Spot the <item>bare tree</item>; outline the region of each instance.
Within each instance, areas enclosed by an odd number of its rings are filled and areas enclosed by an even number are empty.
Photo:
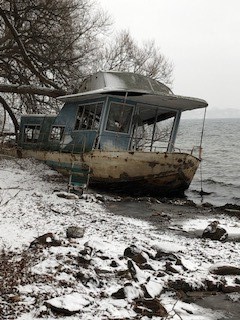
[[[167,85],[172,85],[172,80],[173,64],[162,54],[160,49],[156,46],[154,41],[150,41],[144,42],[140,47],[133,39],[128,31],[123,31],[113,38],[115,39],[110,39],[110,42],[106,44],[101,53],[101,57],[100,61],[96,67],[96,70],[100,65],[103,70],[109,70],[124,71],[133,72],[145,75],[162,82]]]
[[[98,34],[105,31],[108,24],[108,17],[101,12],[96,10],[92,2],[88,0],[2,0],[0,8],[0,75],[1,73],[0,91],[3,92],[19,93],[23,111],[30,112],[37,112],[45,105],[49,105],[49,97],[54,97],[68,93],[74,92],[82,78],[84,78],[89,70],[85,67],[95,59],[94,54],[98,47]]]
[[[22,113],[35,113],[56,111],[59,106],[55,98],[60,95],[76,93],[83,79],[88,75],[99,70],[116,70],[136,72],[162,81],[167,84],[171,84],[172,66],[162,54],[152,41],[145,43],[141,46],[137,45],[128,32],[122,32],[113,40],[107,41],[107,32],[111,25],[109,17],[91,0],[0,0],[0,90],[2,98],[0,102],[3,107],[7,106],[13,110]]]

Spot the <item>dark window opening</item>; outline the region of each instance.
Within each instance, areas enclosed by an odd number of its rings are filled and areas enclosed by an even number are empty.
[[[25,125],[24,130],[24,142],[36,143],[38,140],[40,133],[40,125]]]
[[[163,109],[155,107],[147,107],[137,106],[136,113],[133,118],[133,128],[134,128],[132,141],[132,145],[133,149],[139,150],[152,151],[166,151],[169,145],[170,140],[175,117],[176,113],[172,112],[168,112]]]
[[[74,130],[97,130],[99,127],[100,118],[103,104],[102,102],[100,103],[88,104],[79,106],[75,124]]]
[[[116,132],[128,133],[129,131],[130,126],[132,117],[133,110],[133,106],[124,104],[115,103],[111,103],[108,118],[106,129],[106,130]]]

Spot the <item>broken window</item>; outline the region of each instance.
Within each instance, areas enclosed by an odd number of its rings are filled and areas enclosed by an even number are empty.
[[[96,103],[83,105],[79,106],[78,109],[75,125],[74,130],[97,130],[99,127],[99,123],[103,104],[101,101],[100,103]]]
[[[106,129],[106,130],[111,131],[117,132],[128,133],[129,131],[133,110],[133,106],[124,104],[116,103],[111,103],[108,118]]]
[[[134,130],[132,142],[132,147],[137,150],[162,151],[167,150],[170,140],[173,124],[175,117],[176,113],[166,110],[166,109],[149,106],[138,106],[136,109],[136,113],[133,118],[134,126]]]
[[[50,140],[53,141],[60,141],[62,138],[64,131],[64,126],[52,126],[52,128],[50,134]]]
[[[24,142],[36,143],[38,140],[40,133],[40,125],[25,125],[24,130]]]

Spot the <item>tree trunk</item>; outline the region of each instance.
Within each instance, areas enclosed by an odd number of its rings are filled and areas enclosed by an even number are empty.
[[[14,125],[15,131],[16,139],[17,141],[18,136],[19,126],[18,122],[12,110],[3,97],[0,96],[0,102],[5,110],[7,111]]]

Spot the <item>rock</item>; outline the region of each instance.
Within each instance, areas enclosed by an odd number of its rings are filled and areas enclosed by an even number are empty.
[[[181,268],[185,271],[189,270],[184,266],[184,265],[181,260],[176,254],[169,252],[164,252],[160,250],[158,250],[156,255],[155,258],[157,260],[165,260],[166,262],[166,270],[175,273],[179,273],[179,267],[174,268],[173,266],[173,262],[176,266],[181,266]]]
[[[52,246],[61,246],[61,241],[55,238],[57,237],[52,233],[47,233],[43,235],[38,237],[33,241],[31,242],[30,247],[31,248],[39,246],[49,247]]]
[[[79,264],[80,265],[85,268],[88,268],[89,264],[90,265],[92,258],[93,248],[90,247],[86,245],[84,249],[80,251],[78,256],[77,260]]]
[[[219,225],[219,221],[212,221],[204,230],[202,236],[202,238],[208,238],[212,240],[215,240],[224,241],[228,238],[228,234],[226,230],[223,228],[221,228],[217,225]]]
[[[205,284],[206,282],[207,291],[211,291],[209,292],[216,291],[222,291],[222,289],[223,283],[218,282],[209,280],[210,279],[206,279]]]
[[[129,283],[125,283],[123,288],[121,288],[117,291],[112,294],[111,296],[116,299],[127,299],[128,301],[132,301],[142,296],[143,296],[142,288],[141,290],[139,287],[135,287],[133,284]]]
[[[105,196],[100,194],[96,194],[95,197],[98,201],[105,202],[106,200]]]
[[[99,254],[101,255],[98,255],[100,259],[105,260],[109,260],[110,259],[109,256],[103,255]]]
[[[125,293],[124,288],[120,288],[118,291],[114,292],[111,296],[116,299],[124,299],[126,297]]]
[[[79,199],[78,195],[72,193],[64,192],[60,192],[56,193],[57,196],[63,198],[71,200],[77,200]]]
[[[161,271],[159,271],[156,276],[158,277],[162,277],[166,276],[166,273]]]
[[[126,300],[130,301],[129,302],[139,298],[142,297],[143,297],[143,292],[141,288],[137,285],[138,286],[135,286],[131,283],[127,283],[125,284],[124,285],[124,289]]]
[[[169,287],[174,289],[178,291],[178,290],[182,290],[184,292],[190,292],[196,290],[191,286],[192,285],[188,283],[183,279],[176,279],[175,281],[171,280],[168,281],[168,285]],[[204,289],[203,287],[202,289]]]
[[[163,289],[163,282],[159,281],[156,277],[149,276],[151,277],[147,278],[145,284],[142,284],[143,289],[144,287],[145,298],[151,298],[153,299],[159,296],[160,296],[161,293]]]
[[[121,279],[125,279],[130,280],[132,279],[131,275],[128,269],[126,270],[121,270],[117,272],[117,276],[121,278]]]
[[[218,266],[214,266],[210,268],[210,272],[214,274],[221,275],[240,275],[240,268],[235,266],[225,265],[220,265]]]
[[[137,275],[137,271],[135,267],[133,262],[130,260],[128,260],[127,267],[128,265],[128,269],[130,273],[132,278],[134,281],[138,281]]]
[[[71,315],[80,311],[91,303],[90,301],[85,299],[82,294],[77,293],[73,293],[71,294],[54,298],[46,301],[45,304],[53,310],[53,311],[67,315]]]
[[[83,268],[88,268],[89,264],[90,266],[91,260],[91,259],[86,258],[80,255],[79,255],[77,259],[78,262],[80,266],[85,267]]]
[[[222,287],[222,291],[225,293],[227,293],[240,292],[240,286],[238,285],[234,286],[228,285],[223,285]]]
[[[193,297],[189,296],[189,292],[188,294],[182,291],[183,290],[179,290],[177,291],[176,292],[176,296],[178,299],[179,300],[180,300],[186,303],[194,303],[195,301]],[[195,292],[194,294],[197,294],[197,297],[202,298],[202,292],[200,295],[198,291],[197,293]]]
[[[81,238],[83,237],[85,232],[85,228],[75,226],[71,226],[67,228],[66,234],[67,238]]]
[[[166,271],[173,273],[179,273],[179,271],[175,268],[173,267],[172,263],[168,262],[166,262],[165,268],[166,266]]]
[[[155,257],[156,260],[166,260],[174,262],[179,265],[180,263],[181,265],[181,262],[179,258],[173,253],[169,252],[165,252],[161,250],[158,250]]]
[[[168,313],[164,306],[162,305],[158,299],[145,299],[143,298],[135,300],[134,312],[141,314],[142,316],[153,317],[153,316],[160,317],[167,317],[168,315]]]
[[[92,276],[94,277],[90,277],[88,273],[84,274],[83,272],[77,272],[75,275],[76,279],[80,280],[83,285],[89,288],[90,287],[94,286],[100,288],[102,287],[102,282],[98,280],[100,279],[99,278]]]
[[[139,268],[142,270],[153,270],[154,272],[154,268],[149,264],[146,263],[144,264],[139,265]]]
[[[21,301],[22,299],[20,295],[12,295],[8,297],[8,302],[13,303],[17,303]]]
[[[112,262],[111,260],[110,266],[115,268],[118,267],[118,263],[114,260]]]
[[[130,258],[136,263],[139,265],[147,262],[147,260],[145,256],[144,258],[144,253],[135,246],[134,245],[130,245],[132,246],[127,247],[124,252],[124,256]]]
[[[148,299],[151,298],[152,299],[153,298],[149,293],[147,290],[146,286],[143,284],[141,286],[141,290],[142,288],[144,298]]]
[[[94,249],[86,244],[84,246],[86,247],[78,253],[80,253],[80,255],[91,257],[94,251]]]
[[[81,197],[83,194],[83,188],[78,186],[69,186],[68,188],[68,192],[78,196],[79,197]],[[74,199],[73,197],[72,199]]]

